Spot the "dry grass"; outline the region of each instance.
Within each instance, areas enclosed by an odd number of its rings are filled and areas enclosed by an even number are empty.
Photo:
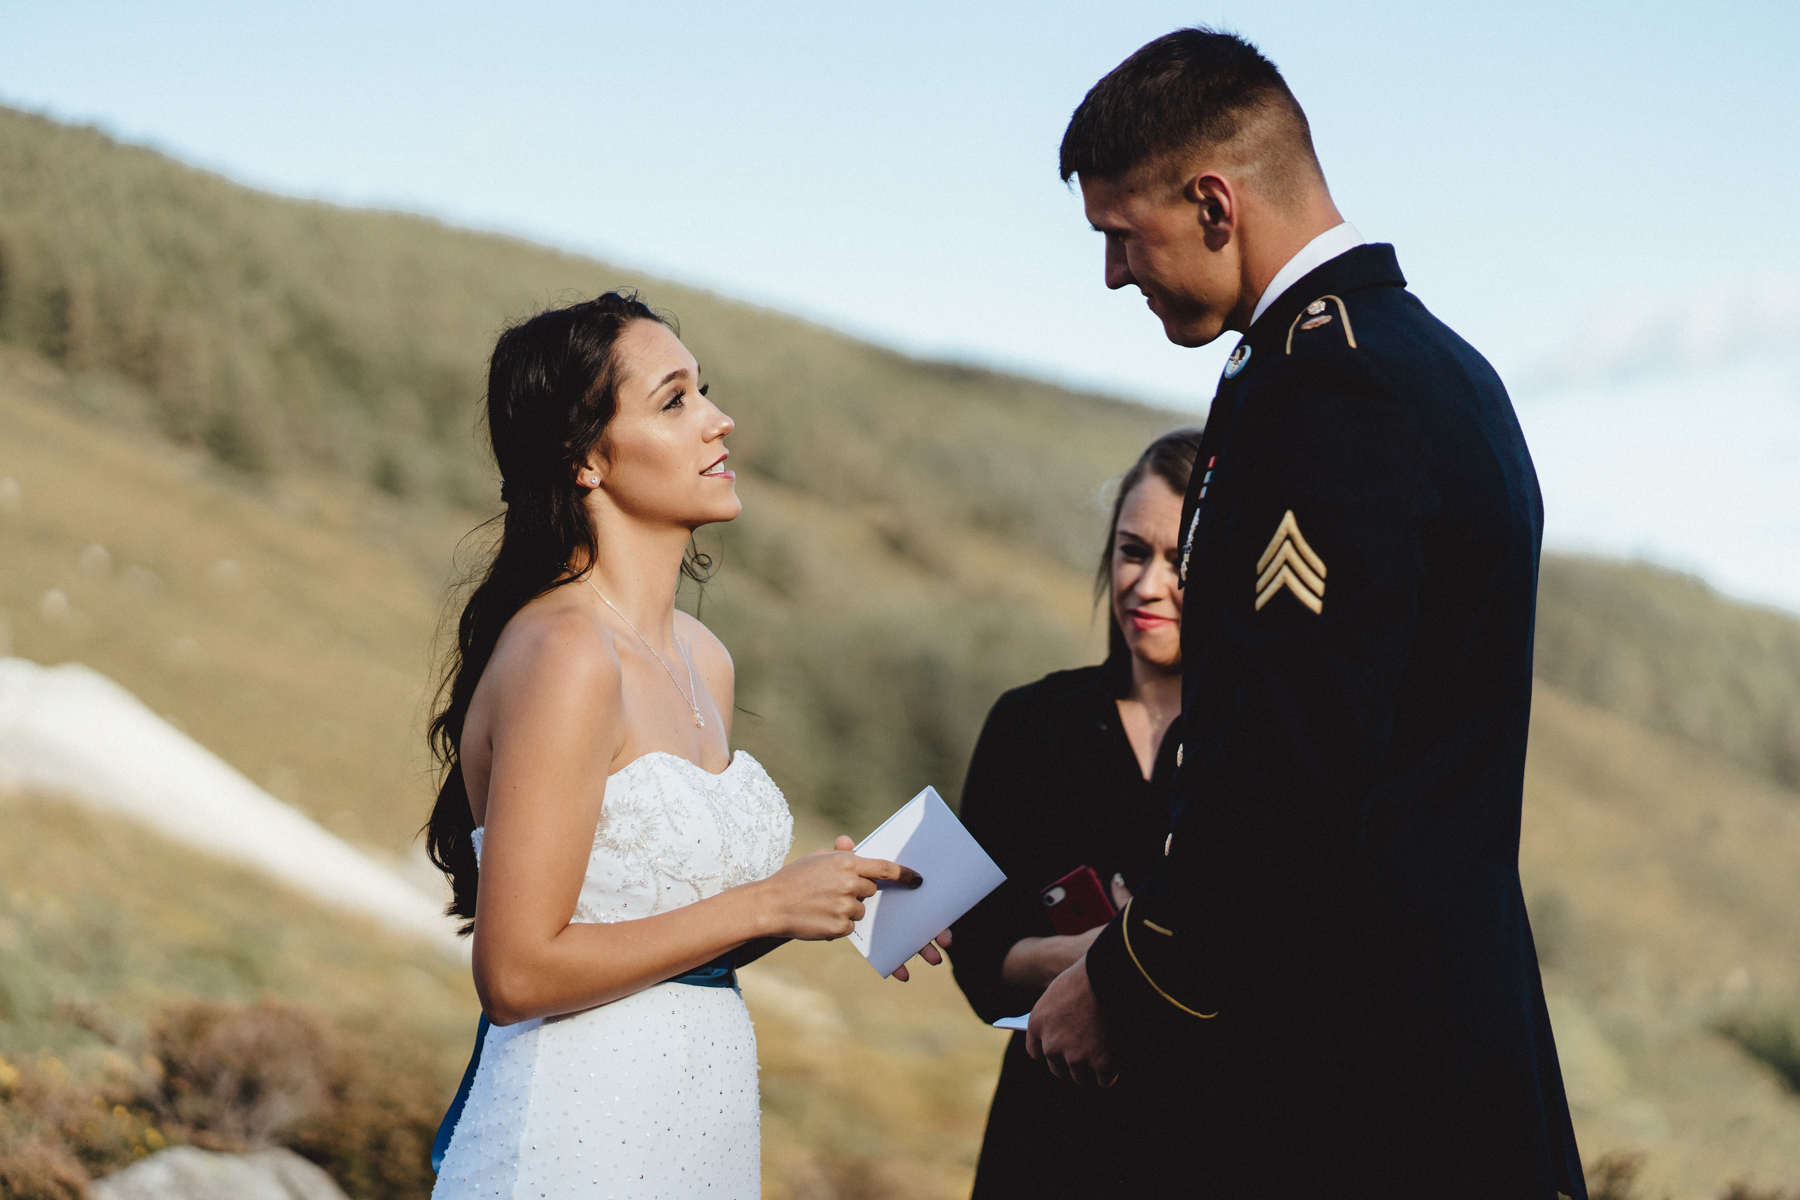
[[[480,360],[501,320],[571,290],[592,292],[624,278],[601,265],[413,219],[273,200],[82,132],[0,111],[0,482],[0,643],[41,662],[80,659],[118,679],[260,782],[351,838],[404,859],[429,797],[420,737],[434,627],[458,538],[488,511],[493,483],[469,440]],[[1102,517],[1092,497],[1170,417],[1015,380],[916,362],[713,297],[656,285],[651,298],[676,308],[737,430],[746,515],[712,542],[725,563],[702,613],[737,655],[742,706],[733,741],[765,761],[793,799],[811,845],[841,828],[857,832],[928,781],[952,796],[983,711],[1001,688],[1098,655],[1083,578]],[[1743,1200],[1800,1176],[1800,1113],[1775,1035],[1800,1009],[1800,799],[1789,788],[1800,700],[1800,625],[1647,568],[1561,559],[1546,562],[1522,859],[1580,1138],[1609,1196],[1714,1198],[1725,1179]],[[66,1195],[91,1155],[135,1154],[161,1109],[91,1108],[173,1009],[195,998],[239,1014],[267,993],[318,1015],[318,1038],[413,1046],[440,1093],[460,1070],[475,1010],[463,969],[270,889],[265,882],[61,808],[18,802],[0,813],[0,1047],[43,1082],[60,1062],[82,1107],[74,1133],[14,1128],[0,1173],[9,1192]],[[770,1196],[952,1196],[966,1187],[1003,1038],[975,1022],[946,976],[882,985],[846,947],[789,947],[745,974],[761,1037]]]
[[[1538,673],[1567,692],[1642,724],[1711,750],[1747,768],[1800,790],[1800,624],[1789,615],[1732,602],[1694,578],[1642,564],[1553,557],[1543,565],[1538,631]]]
[[[87,541],[181,589],[212,571],[211,541],[244,566],[245,585],[226,624],[248,636],[219,646],[213,628],[164,629],[151,653],[222,670],[253,719],[198,729],[201,739],[359,839],[395,847],[421,793],[417,729],[429,655],[420,609],[436,613],[457,538],[494,510],[496,483],[475,436],[482,367],[498,327],[549,302],[633,282],[678,315],[722,405],[740,422],[732,443],[750,512],[720,536],[728,570],[707,613],[739,655],[741,703],[782,726],[780,737],[760,738],[799,804],[863,824],[927,781],[951,795],[985,706],[1002,687],[1078,658],[1085,640],[1068,568],[1086,568],[1103,525],[1095,493],[1175,416],[1016,378],[908,359],[802,322],[531,245],[394,214],[352,211],[268,197],[98,134],[0,108],[0,350],[10,349],[11,391],[101,420],[151,451],[158,470],[132,481],[149,490],[198,480],[177,505],[149,504],[143,523],[119,511],[119,487],[95,487],[83,521],[53,517],[41,501],[61,489],[26,480],[26,513],[57,522],[60,562],[33,564],[34,595],[1,597],[31,654],[78,652],[170,712],[182,707],[155,670],[104,666],[101,639],[37,638],[32,619],[48,584],[101,593],[73,574]],[[269,520],[271,509],[401,553],[397,562],[320,562],[309,553],[309,523]],[[367,664],[354,721],[305,696],[308,680],[352,675],[327,654]],[[293,680],[257,662],[295,649],[309,635]],[[286,709],[295,710],[283,738],[255,737]],[[164,568],[159,539],[183,543]],[[349,763],[381,764],[360,782]],[[295,536],[292,552],[258,540]],[[0,459],[0,476],[33,467]]]
[[[1707,1197],[1729,1178],[1785,1185],[1800,1177],[1800,1102],[1778,1073],[1716,1030],[1722,1019],[1744,1011],[1791,1011],[1800,991],[1800,799],[1773,783],[1539,685],[1535,701],[1521,856],[1564,1072],[1583,1149],[1590,1158],[1619,1153],[1643,1155],[1641,1185],[1648,1196]]]
[[[801,1200],[830,1197],[950,1198],[966,1194],[1007,1035],[985,1027],[970,1014],[947,969],[920,968],[908,984],[881,980],[848,946],[791,944],[744,972],[744,994],[757,1024],[764,1111],[764,1195]]]
[[[57,801],[13,795],[0,809],[9,836],[0,846],[0,978],[8,987],[0,1001],[0,1173],[19,1194],[56,1195],[57,1179],[81,1181],[176,1141],[221,1148],[283,1143],[321,1163],[357,1198],[421,1197],[429,1188],[423,1153],[467,1052],[475,1008],[463,966],[273,888],[259,878]],[[787,946],[745,973],[745,994],[757,1021],[765,1099],[765,1192],[773,1197],[951,1197],[967,1186],[1004,1037],[969,1016],[947,971],[923,970],[910,985],[881,980],[845,945]]]
[[[17,498],[0,513],[0,622],[14,651],[42,662],[79,659],[115,678],[272,791],[351,839],[404,857],[429,805],[430,776],[421,733],[432,680],[432,641],[457,545],[476,518],[435,504],[398,502],[370,488],[299,470],[248,489],[198,455],[67,413],[53,399],[66,379],[39,359],[0,353],[0,478],[13,479]],[[834,505],[751,475],[740,482],[747,514],[709,541],[725,565],[705,595],[703,615],[734,650],[740,678],[736,741],[775,771],[799,808],[832,812],[847,827],[862,827],[928,782],[955,799],[964,762],[987,706],[1002,688],[1099,651],[1080,576],[1043,553],[976,529],[933,529],[928,561],[923,534],[900,549],[881,533],[892,516],[878,506]]]
[[[271,885],[265,879],[54,799],[8,795],[0,807],[0,1030],[0,1172],[12,1194],[50,1196],[175,1141],[228,1149],[284,1143],[322,1164],[359,1200],[397,1200],[429,1191],[429,1140],[460,1071],[477,1005],[463,965]]]
[[[251,1005],[189,1001],[174,1006],[157,1020],[147,1046],[135,1054],[110,1051],[97,1070],[78,1076],[52,1055],[15,1065],[2,1059],[6,1084],[0,1088],[0,1178],[6,1195],[79,1196],[88,1182],[173,1144],[236,1152],[282,1144],[324,1167],[355,1200],[400,1200],[430,1193],[429,1147],[445,1097],[432,1071],[421,1072],[417,1041],[372,1042],[345,1032],[314,1009],[266,996]]]

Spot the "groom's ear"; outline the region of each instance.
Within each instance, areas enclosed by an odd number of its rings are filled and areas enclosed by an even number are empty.
[[[1192,175],[1182,185],[1182,198],[1195,208],[1197,222],[1209,250],[1218,251],[1232,239],[1240,216],[1240,202],[1237,190],[1229,180],[1215,173],[1205,172]]]

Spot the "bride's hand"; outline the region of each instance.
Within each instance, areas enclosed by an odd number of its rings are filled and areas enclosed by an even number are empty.
[[[861,857],[850,852],[851,840],[840,836],[835,850],[815,852],[790,863],[761,883],[764,921],[770,936],[809,940],[829,940],[845,936],[866,913],[862,901],[876,893],[878,880],[916,888],[923,880],[915,871],[887,860]]]
[[[934,966],[941,965],[943,960],[940,948],[950,948],[952,937],[951,930],[946,929],[938,934],[934,939],[919,951],[919,955],[929,964]],[[850,851],[854,849],[854,841],[847,836],[841,835],[836,839],[835,846],[836,851]],[[908,967],[904,963],[893,970],[891,977],[901,982],[908,982],[910,978]]]

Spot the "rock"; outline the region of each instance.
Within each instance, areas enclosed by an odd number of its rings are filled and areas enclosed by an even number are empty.
[[[346,1200],[345,1195],[323,1169],[283,1147],[244,1155],[203,1151],[192,1147],[176,1147],[155,1154],[131,1166],[94,1182],[89,1189],[92,1200]]]

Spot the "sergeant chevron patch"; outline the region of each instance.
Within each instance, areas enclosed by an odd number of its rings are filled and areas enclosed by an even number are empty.
[[[1257,562],[1255,610],[1260,611],[1284,586],[1314,614],[1321,614],[1325,589],[1326,564],[1310,547],[1301,532],[1291,508],[1284,515],[1273,537]]]

